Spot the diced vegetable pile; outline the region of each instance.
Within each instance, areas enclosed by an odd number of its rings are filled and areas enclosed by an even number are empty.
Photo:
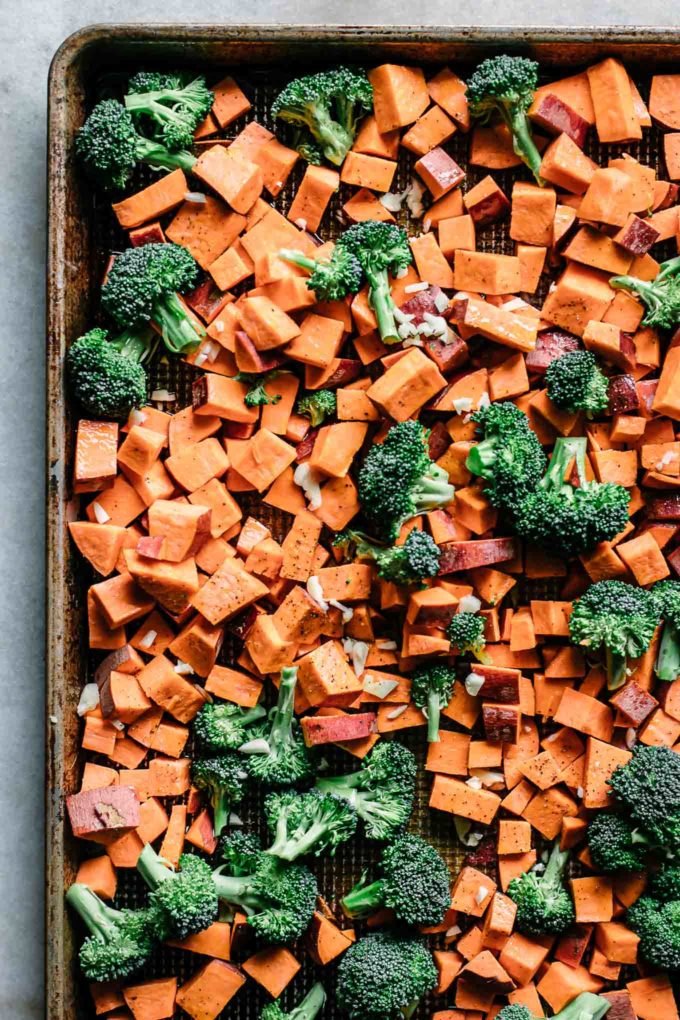
[[[71,539],[97,576],[87,592],[88,639],[98,663],[79,703],[86,757],[79,791],[65,798],[71,827],[86,849],[67,901],[81,920],[80,962],[98,1016],[214,1020],[248,981],[270,994],[260,1020],[315,1020],[328,998],[348,1020],[407,1020],[431,1007],[437,1020],[599,1020],[679,1020],[672,984],[680,971],[680,543],[680,256],[680,73],[653,76],[648,106],[617,58],[539,87],[539,66],[527,57],[488,58],[468,76],[388,63],[368,70],[339,67],[289,82],[270,107],[274,133],[249,115],[250,100],[231,76],[209,88],[202,77],[142,71],[130,78],[126,95],[99,102],[76,137],[76,156],[96,188],[114,192],[113,211],[131,246],[112,255],[101,290],[102,322],[70,345],[66,369],[79,411],[73,478],[84,513],[70,524]],[[466,856],[456,875],[412,819],[417,777],[425,754],[432,810],[450,816],[450,844]],[[364,840],[374,864],[353,888],[320,888],[316,861]],[[181,360],[194,368],[191,406],[147,384],[153,359]],[[188,980],[144,972],[161,942],[196,956]],[[663,129],[666,180],[626,151],[655,125]],[[114,907],[120,870],[137,869],[144,908]],[[459,166],[447,150],[460,133],[469,133],[469,167]],[[139,163],[154,168],[153,184],[125,195]],[[299,988],[302,954],[308,955],[322,982]],[[507,218],[514,255],[493,249]],[[414,175],[395,192],[401,150]],[[518,167],[509,195],[493,173]],[[602,143],[598,164],[583,152],[589,137]],[[288,179],[301,161],[304,171],[290,203]],[[241,819],[263,804],[257,833]],[[489,170],[473,186],[465,182],[470,167]]]

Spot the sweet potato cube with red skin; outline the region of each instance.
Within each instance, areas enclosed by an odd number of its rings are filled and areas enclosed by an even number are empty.
[[[631,681],[612,696],[609,700],[633,727],[638,727],[645,721],[658,705],[659,703],[649,692],[640,687],[636,681]]]
[[[556,959],[572,967],[580,965],[590,941],[594,928],[594,924],[575,924],[567,934],[561,937],[555,949],[554,954]]]
[[[515,988],[515,983],[490,951],[486,949],[476,955],[459,973],[465,976],[471,983],[486,991],[492,991],[496,994],[506,994]]]
[[[542,92],[536,98],[528,113],[531,120],[550,134],[556,136],[564,133],[583,149],[589,127],[589,123],[560,97],[548,91]]]
[[[134,789],[129,786],[117,785],[93,789],[70,795],[66,799],[66,806],[74,836],[85,836],[99,832],[107,832],[135,827],[139,825],[139,802]]]
[[[613,240],[623,249],[636,256],[644,256],[659,239],[661,233],[654,226],[634,213],[630,213],[625,223],[614,236]]]
[[[515,559],[518,553],[518,546],[516,540],[512,538],[496,538],[446,543],[440,547],[441,556],[438,574],[440,576]]]
[[[435,200],[440,198],[461,183],[465,178],[466,174],[450,156],[438,145],[416,161],[414,169],[423,181]]]
[[[305,743],[308,747],[320,745],[364,739],[377,731],[376,717],[374,713],[358,713],[350,715],[326,716],[307,716],[301,719],[301,727]]]
[[[489,174],[463,195],[464,204],[476,227],[482,227],[502,219],[510,212],[511,204],[507,197],[492,177]]]
[[[519,707],[505,704],[494,704],[484,703],[482,713],[486,739],[490,741],[514,744],[518,741],[521,715]]]
[[[473,672],[483,678],[483,683],[478,693],[478,697],[485,701],[489,701],[502,704],[518,705],[520,700],[519,694],[521,674],[519,670],[506,667],[499,667],[475,662]]]
[[[611,1005],[607,1015],[610,1020],[637,1020],[638,1015],[635,1011],[633,1007],[629,990],[623,989],[622,990],[602,992],[601,996],[609,1001]]]

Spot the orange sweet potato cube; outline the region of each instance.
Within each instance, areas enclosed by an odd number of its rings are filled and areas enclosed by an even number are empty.
[[[337,641],[331,640],[299,659],[298,681],[301,689],[308,701],[313,707],[324,706],[349,706],[356,700],[363,688],[363,684],[348,663],[341,644]]]

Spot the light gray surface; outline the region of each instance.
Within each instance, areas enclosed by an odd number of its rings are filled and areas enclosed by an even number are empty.
[[[218,2],[163,0],[141,3],[130,0],[1,0],[0,137],[2,141],[0,212],[2,339],[0,343],[0,734],[0,894],[3,921],[0,927],[0,1017],[27,1020],[43,1016],[42,978],[43,736],[46,722],[43,704],[43,532],[44,334],[43,315],[45,224],[44,191],[46,78],[51,57],[63,39],[82,26],[96,22],[188,21],[225,23],[243,20],[244,7],[230,0]],[[252,0],[247,6],[249,22],[451,25],[638,25],[680,25],[679,8],[666,0],[608,2],[532,0],[375,0],[369,5],[363,0],[295,0],[285,5],[275,0]]]

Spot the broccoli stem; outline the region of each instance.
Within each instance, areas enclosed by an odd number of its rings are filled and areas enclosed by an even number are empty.
[[[295,693],[297,678],[297,667],[287,667],[282,670],[277,704],[274,713],[272,728],[268,740],[271,749],[283,746],[290,741],[294,707]]]
[[[305,831],[299,834],[294,832],[290,838],[282,837],[278,831],[277,836],[268,852],[286,861],[293,861],[311,851],[318,842],[324,838],[328,830],[328,824],[322,821],[317,821]]]
[[[553,846],[543,877],[543,881],[548,885],[556,886],[561,888],[563,875],[570,856],[569,850],[561,851],[558,840]]]
[[[90,933],[102,941],[106,941],[116,927],[115,921],[119,913],[106,905],[86,884],[76,883],[69,888],[66,897],[66,901],[78,914],[87,927]]]
[[[539,484],[540,488],[551,490],[564,488],[565,497],[569,497],[572,487],[565,483],[565,474],[570,463],[575,459],[580,484],[586,483],[585,470],[585,455],[587,440],[583,438],[561,438],[556,441],[553,452],[547,471]]]
[[[161,168],[171,170],[178,168],[191,173],[196,162],[196,157],[186,150],[171,152],[163,145],[139,136],[136,145],[136,156],[138,160],[156,168]]]
[[[319,103],[315,108],[314,135],[321,146],[327,159],[335,165],[341,165],[353,142],[353,138],[343,127],[333,120],[328,109]]]
[[[211,799],[211,803],[213,811],[213,831],[215,836],[219,836],[227,825],[230,812],[230,805],[226,792],[217,789]]]
[[[513,140],[513,148],[516,154],[522,159],[532,172],[538,184],[544,186],[545,182],[539,173],[542,159],[533,139],[530,125],[526,113],[522,110],[515,110],[505,114],[504,117],[511,131]]]
[[[126,330],[116,338],[110,342],[111,346],[117,350],[128,359],[141,363],[152,357],[158,344],[158,337],[152,329],[137,329],[131,328]]]
[[[584,992],[571,1001],[555,1018],[555,1020],[601,1020],[611,1007],[611,1003],[603,997],[590,992]]]
[[[454,489],[448,479],[448,473],[436,464],[432,464],[426,473],[420,479],[417,486],[411,493],[418,512],[440,507],[453,499]]]
[[[386,270],[375,271],[366,266],[365,271],[369,284],[369,302],[376,316],[380,336],[385,344],[393,344],[400,341],[394,314],[394,304],[389,283],[388,275]]]
[[[250,916],[265,909],[266,905],[252,889],[252,876],[227,876],[217,872],[212,875],[219,899],[242,908],[246,915]]]
[[[607,646],[605,652],[605,657],[607,677],[607,686],[610,691],[616,690],[623,686],[626,676],[626,656],[614,652]]]
[[[469,470],[476,475],[484,477],[486,472],[490,471],[495,465],[498,455],[498,448],[499,442],[498,437],[494,436],[483,440],[472,447],[467,458],[467,465]]]
[[[326,994],[323,985],[318,981],[300,1002],[294,1010],[292,1014],[295,1020],[314,1020],[320,1012],[324,1005],[326,1000]]]
[[[439,742],[440,740],[439,733],[441,708],[440,703],[440,695],[439,691],[434,689],[429,692],[427,699],[428,743]]]
[[[299,251],[290,249],[281,249],[278,253],[279,258],[312,272],[316,266],[316,261],[310,258]]]
[[[341,906],[346,916],[350,918],[362,918],[380,909],[384,904],[384,883],[381,879],[364,886],[360,883],[356,886],[342,899]]]
[[[676,256],[675,258],[665,261],[662,265],[659,273],[656,278],[657,282],[676,275],[680,270],[680,256]]]
[[[165,293],[154,302],[152,313],[152,320],[159,326],[165,345],[172,353],[179,354],[189,352],[197,346],[205,334],[203,327],[196,328],[188,317],[187,312],[176,293]]]
[[[147,843],[139,856],[137,864],[137,869],[143,879],[149,888],[154,892],[165,881],[173,876],[174,872],[162,858],[156,853],[151,844]]]
[[[680,674],[680,634],[675,626],[669,622],[665,622],[663,629],[655,666],[655,672],[658,679],[668,682],[674,682]]]

